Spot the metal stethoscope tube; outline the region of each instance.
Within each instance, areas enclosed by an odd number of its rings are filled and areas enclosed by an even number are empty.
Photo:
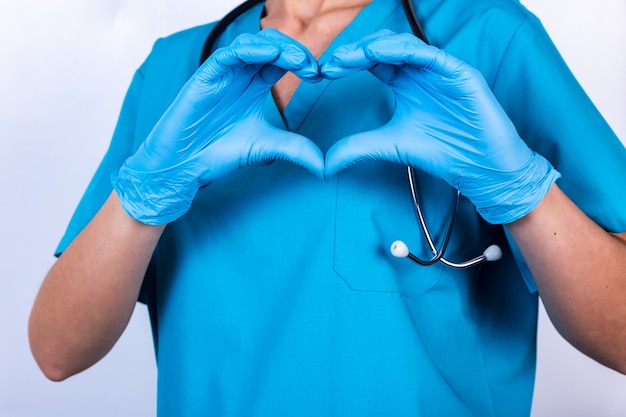
[[[458,268],[467,268],[481,263],[487,261],[495,261],[501,258],[502,252],[499,246],[495,245],[491,245],[480,255],[464,262],[452,262],[444,257],[454,224],[456,219],[460,198],[460,191],[456,191],[455,201],[453,205],[453,211],[439,249],[437,249],[434,243],[425,221],[415,184],[415,174],[413,168],[407,167],[407,174],[413,201],[420,225],[426,240],[433,254],[431,258],[426,260],[422,259],[411,253],[405,243],[399,240],[392,243],[390,250],[393,255],[397,257],[407,257],[417,263],[424,266],[429,266],[439,262],[451,267]]]

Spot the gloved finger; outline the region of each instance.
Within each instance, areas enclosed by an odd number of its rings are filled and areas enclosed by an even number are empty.
[[[319,76],[319,66],[317,61],[308,48],[296,40],[272,28],[260,31],[258,36],[273,42],[280,47],[281,51],[279,55],[271,64],[295,74],[299,77],[310,82],[315,82],[321,80]]]
[[[237,48],[244,47],[255,48],[260,44],[265,44],[274,45],[279,51],[277,55],[272,59],[265,62],[258,69],[259,76],[267,85],[273,85],[288,71],[292,72],[301,78],[309,80],[317,81],[319,71],[317,61],[306,47],[295,40],[285,35],[274,29],[266,29],[256,34],[244,34],[237,37],[230,47]]]
[[[329,59],[321,67],[321,72],[325,78],[332,79],[342,78],[360,71],[369,69],[376,65],[376,62],[370,59],[366,53],[366,48],[368,44],[378,39],[395,35],[395,33],[389,30],[380,30],[373,34],[367,36],[354,43],[343,45],[335,49]]]
[[[249,153],[250,163],[265,163],[277,160],[284,160],[305,168],[320,178],[324,179],[324,155],[317,145],[309,139],[298,134],[274,128],[272,128],[269,134],[263,136],[267,139],[255,142]]]
[[[369,160],[377,160],[391,162],[409,166],[409,162],[397,145],[394,140],[390,139],[381,141],[381,138],[394,138],[393,132],[385,134],[386,127],[382,127],[373,131],[361,133],[346,137],[337,142],[326,152],[325,163],[325,174],[327,179],[332,177],[344,169],[358,162]]]
[[[272,42],[260,41],[255,44],[241,43],[234,43],[227,47],[219,48],[207,59],[196,73],[196,77],[201,81],[208,83],[217,83],[227,74],[231,73],[237,69],[252,65],[260,68],[265,64],[274,60],[280,53],[280,48]]]
[[[408,65],[412,67],[424,69],[446,76],[456,74],[466,66],[462,61],[440,49],[434,46],[428,45],[413,35],[405,33],[381,37],[373,40],[364,46],[366,56],[372,61],[381,64],[389,64],[399,66]]]
[[[339,46],[332,54],[328,61],[324,62],[321,66],[320,71],[323,77],[330,79],[337,79],[346,77],[350,75],[373,67],[376,63],[369,58],[362,47],[361,43]]]

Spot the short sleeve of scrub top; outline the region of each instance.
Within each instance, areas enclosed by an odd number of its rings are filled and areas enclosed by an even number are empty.
[[[58,245],[55,253],[58,257],[71,242],[89,222],[101,207],[112,191],[110,176],[113,172],[117,171],[133,150],[135,127],[138,105],[141,97],[143,81],[143,75],[140,68],[135,74],[126,94],[113,136],[107,152],[90,182],[70,222],[62,239]]]
[[[626,231],[626,177],[626,150],[577,81],[536,18],[531,15],[516,31],[504,56],[492,87],[494,93],[530,148],[547,158],[563,176],[556,183],[580,209],[607,231],[618,233]],[[532,289],[532,276],[522,257],[519,253],[515,259]],[[518,250],[511,239],[512,250]]]
[[[558,183],[565,193],[591,218],[608,231],[618,233],[626,231],[626,161],[626,150],[572,74],[536,18],[531,17],[520,26],[510,43],[509,51],[505,54],[493,86],[494,93],[515,124],[520,134],[532,149],[547,158],[563,176]]]
[[[156,121],[172,100],[186,79],[198,65],[200,53],[187,53],[181,50],[179,56],[168,56],[166,61],[161,61],[158,54],[151,54],[135,73],[125,96],[120,113],[108,150],[89,184],[74,213],[63,237],[55,250],[56,256],[60,255],[100,209],[113,190],[110,177],[113,173],[118,171],[123,163],[145,139]],[[156,90],[151,88],[150,79],[146,88],[145,72],[151,72],[156,67],[163,67],[163,76],[167,77],[168,68],[172,68],[171,60],[180,60],[176,63],[181,67],[190,68],[187,72],[173,71],[169,74],[172,78],[171,89],[163,88],[158,89],[159,94],[165,94],[166,98],[152,96]],[[200,44],[214,25],[210,24],[189,29],[166,38],[157,40],[153,48],[153,52],[182,38],[190,40],[190,48]],[[151,110],[152,120],[146,120],[145,109]]]

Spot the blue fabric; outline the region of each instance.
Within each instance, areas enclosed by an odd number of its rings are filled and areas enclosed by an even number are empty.
[[[358,164],[326,183],[290,163],[277,162],[246,169],[200,190],[188,213],[165,229],[145,281],[144,292],[153,323],[158,369],[158,411],[160,416],[529,416],[534,378],[537,302],[528,273],[523,280],[502,229],[485,223],[467,200],[462,200],[448,255],[453,261],[473,257],[493,241],[504,246],[503,260],[476,268],[456,271],[441,265],[423,267],[391,257],[387,248],[394,239],[404,239],[415,252],[429,253],[418,231],[403,167],[375,162]],[[531,148],[547,157],[563,175],[558,184],[594,219],[611,231],[626,231],[626,152],[567,69],[537,20],[516,1],[424,0],[416,8],[431,42],[479,69]],[[111,146],[59,245],[58,253],[79,233],[112,190],[108,179],[143,140],[196,67],[210,24],[159,40],[130,87]],[[382,125],[390,118],[394,105],[391,93],[367,72],[346,79],[301,85],[282,116],[268,96],[266,111],[271,122],[310,137],[324,151],[344,135]],[[332,44],[330,50],[384,27],[399,32],[410,30],[398,1],[374,0]],[[454,194],[448,185],[422,174],[419,181],[426,216],[436,236],[441,235]],[[260,5],[236,21],[219,41],[225,46],[239,33],[259,31]]]

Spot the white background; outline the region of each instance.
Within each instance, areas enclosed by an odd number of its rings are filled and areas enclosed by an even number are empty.
[[[109,356],[89,370],[62,383],[48,382],[39,372],[29,353],[26,330],[29,311],[40,282],[53,262],[53,251],[85,187],[107,147],[124,94],[135,68],[139,65],[158,36],[218,18],[235,5],[233,0],[218,2],[191,0],[58,0],[50,3],[39,0],[1,1],[0,10],[0,218],[3,222],[0,254],[0,417],[154,416],[156,374],[145,306],[139,306],[125,334]],[[622,0],[602,0],[586,2],[526,0],[527,7],[539,15],[576,75],[621,138],[626,139],[626,2]],[[626,378],[602,367],[573,350],[555,332],[542,313],[539,336],[539,362],[534,417],[563,416],[626,417]]]

